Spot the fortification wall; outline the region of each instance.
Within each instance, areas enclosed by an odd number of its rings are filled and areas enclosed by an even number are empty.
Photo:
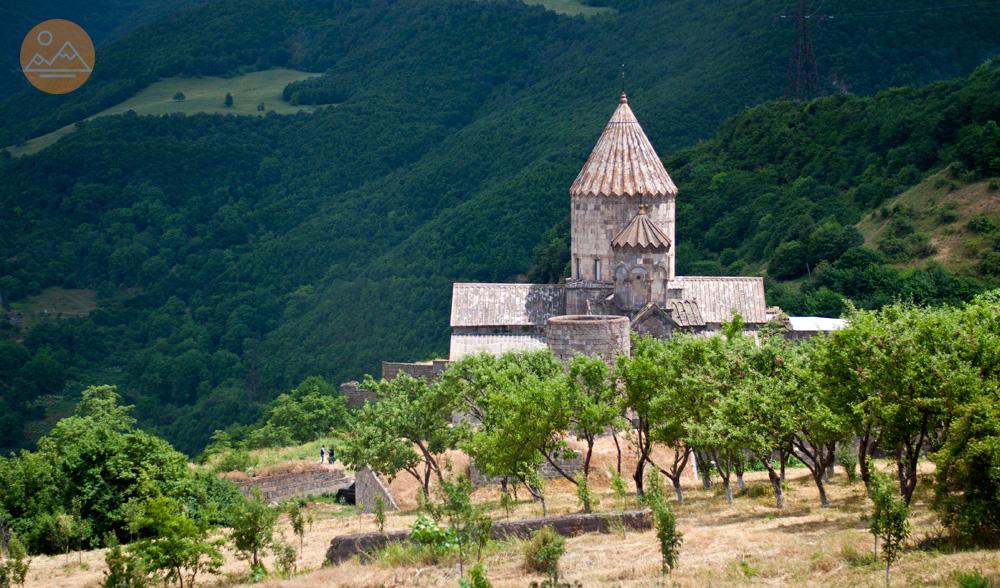
[[[628,355],[630,351],[630,322],[628,317],[608,315],[568,315],[547,319],[547,337],[549,346],[555,356],[562,361],[569,361],[576,353],[599,357],[610,365],[618,355]]]
[[[386,484],[368,467],[364,467],[356,472],[355,484],[355,493],[356,505],[364,512],[369,513],[374,510],[377,497],[382,497],[383,507],[386,512],[399,510],[398,504],[390,492]]]
[[[334,493],[339,489],[349,486],[351,481],[341,469],[318,469],[312,471],[288,473],[256,477],[243,480],[234,480],[244,495],[249,495],[253,488],[258,488],[268,502],[277,502],[295,496],[314,496],[329,493]]]

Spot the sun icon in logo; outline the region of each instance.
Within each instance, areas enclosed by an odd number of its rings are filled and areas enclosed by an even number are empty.
[[[25,37],[21,47],[21,64],[23,73],[30,83],[41,91],[53,94],[62,94],[70,92],[78,88],[88,80],[93,70],[95,53],[93,44],[88,34],[80,27],[71,21],[60,19],[52,19],[36,25]]]

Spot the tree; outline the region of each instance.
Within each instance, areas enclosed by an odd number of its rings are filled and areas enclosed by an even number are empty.
[[[650,435],[652,403],[662,386],[664,366],[660,360],[659,343],[651,337],[644,337],[633,340],[631,356],[619,356],[616,361],[616,372],[624,385],[623,409],[631,410],[635,417],[634,443],[636,448],[637,461],[633,475],[637,496],[641,498],[644,494],[644,472],[652,451],[653,441]]]
[[[281,394],[266,407],[260,428],[250,434],[248,440],[250,447],[258,447],[276,444],[292,444],[313,441],[329,435],[334,431],[346,429],[348,417],[346,398],[330,384],[318,376],[311,376],[302,381],[299,385],[288,393]]]
[[[12,588],[16,586],[24,586],[30,565],[30,559],[24,546],[16,534],[11,532],[6,528],[0,528],[0,588]]]
[[[479,423],[462,446],[481,470],[490,475],[510,480],[523,485],[542,505],[544,513],[547,509],[537,468],[547,458],[552,464],[552,454],[565,449],[564,435],[571,419],[566,401],[568,386],[562,366],[549,351],[510,353],[495,357],[484,354],[463,358],[445,372],[442,383]],[[567,472],[561,472],[564,477],[573,480]]]
[[[598,436],[614,430],[622,428],[618,395],[607,364],[599,358],[577,355],[569,362],[568,371],[568,400],[571,420],[570,429],[575,435],[585,441],[587,448],[583,460],[583,473],[585,478],[589,476],[590,467],[594,444]]]
[[[224,561],[220,550],[224,540],[209,540],[207,525],[185,516],[181,504],[169,498],[159,497],[150,500],[146,507],[144,527],[152,536],[130,545],[129,551],[140,557],[146,569],[164,584],[173,583],[181,588],[194,586],[198,575],[202,573],[218,574]]]
[[[964,541],[990,544],[1000,539],[1000,456],[1000,399],[995,394],[983,396],[961,407],[955,423],[951,426],[942,446],[932,457],[936,466],[933,508],[941,515],[943,523]]]
[[[305,530],[307,522],[311,525],[313,515],[305,513],[304,509],[305,505],[303,500],[294,500],[290,502],[288,509],[289,520],[294,534],[298,537],[300,542],[299,555],[301,556],[303,548]]]
[[[182,101],[186,100],[186,95],[182,92],[179,91],[174,94],[172,99],[179,102]]]
[[[234,102],[233,98],[231,94],[232,93],[227,92],[225,96],[224,103],[226,107],[232,107]]]
[[[652,488],[657,488],[656,492],[652,492],[647,495],[647,501],[652,511],[654,527],[661,552],[661,574],[671,574],[678,564],[680,548],[683,542],[683,537],[676,527],[676,517],[670,504],[665,500],[658,480],[652,479],[648,486]],[[656,477],[656,469],[650,471],[650,478]]]
[[[261,556],[274,542],[273,534],[278,515],[278,511],[267,504],[259,489],[254,488],[250,496],[238,504],[235,508],[231,518],[232,522],[230,537],[238,557],[250,561],[251,571],[263,570]]]
[[[460,578],[464,578],[464,570],[466,557],[470,550],[475,548],[477,561],[481,558],[482,550],[489,538],[492,521],[483,508],[474,504],[471,499],[472,486],[470,481],[463,476],[444,480],[439,488],[440,502],[431,508],[435,516],[446,520],[458,546]]]
[[[869,474],[872,481],[872,496],[873,508],[870,520],[870,530],[875,537],[877,546],[878,539],[882,539],[883,547],[883,558],[886,562],[885,575],[886,588],[890,585],[890,567],[897,559],[910,530],[908,519],[909,513],[909,506],[905,499],[896,497],[893,492],[886,476],[873,467]]]
[[[378,403],[368,403],[354,415],[339,458],[346,464],[357,469],[366,465],[379,473],[394,476],[402,470],[410,474],[422,485],[424,493],[428,496],[431,474],[435,475],[439,481],[443,480],[441,458],[445,451],[456,448],[465,435],[465,427],[451,427],[451,416],[459,407],[457,397],[446,387],[402,374],[391,380],[375,380],[369,377],[362,383],[363,388],[374,391],[378,397]]]

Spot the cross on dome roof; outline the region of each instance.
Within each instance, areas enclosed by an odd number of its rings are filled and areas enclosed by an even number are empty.
[[[626,94],[622,91],[618,106],[602,133],[589,157],[570,189],[571,196],[634,196],[659,197],[676,196],[677,189],[629,106]]]

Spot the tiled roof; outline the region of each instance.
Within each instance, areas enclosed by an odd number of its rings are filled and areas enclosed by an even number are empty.
[[[763,324],[767,322],[763,278],[757,277],[700,277],[687,276],[671,279],[667,285],[668,289],[681,291],[677,299],[695,302],[705,323],[718,324],[731,320],[734,311],[739,313],[746,323],[755,324]]]
[[[645,205],[640,205],[640,210],[624,229],[619,232],[613,239],[611,243],[613,247],[623,248],[628,247],[649,250],[657,250],[668,251],[671,245],[669,237],[645,214]]]
[[[634,196],[663,197],[677,195],[677,189],[631,110],[624,92],[620,98],[620,102],[589,157],[570,189],[571,196]]]
[[[544,325],[549,317],[565,314],[565,300],[564,289],[562,285],[466,283],[454,283],[451,312],[451,327],[472,326],[515,326]]]
[[[705,321],[701,314],[698,304],[690,300],[666,300],[666,308],[671,311],[671,318],[677,326],[682,327],[705,326]]]

